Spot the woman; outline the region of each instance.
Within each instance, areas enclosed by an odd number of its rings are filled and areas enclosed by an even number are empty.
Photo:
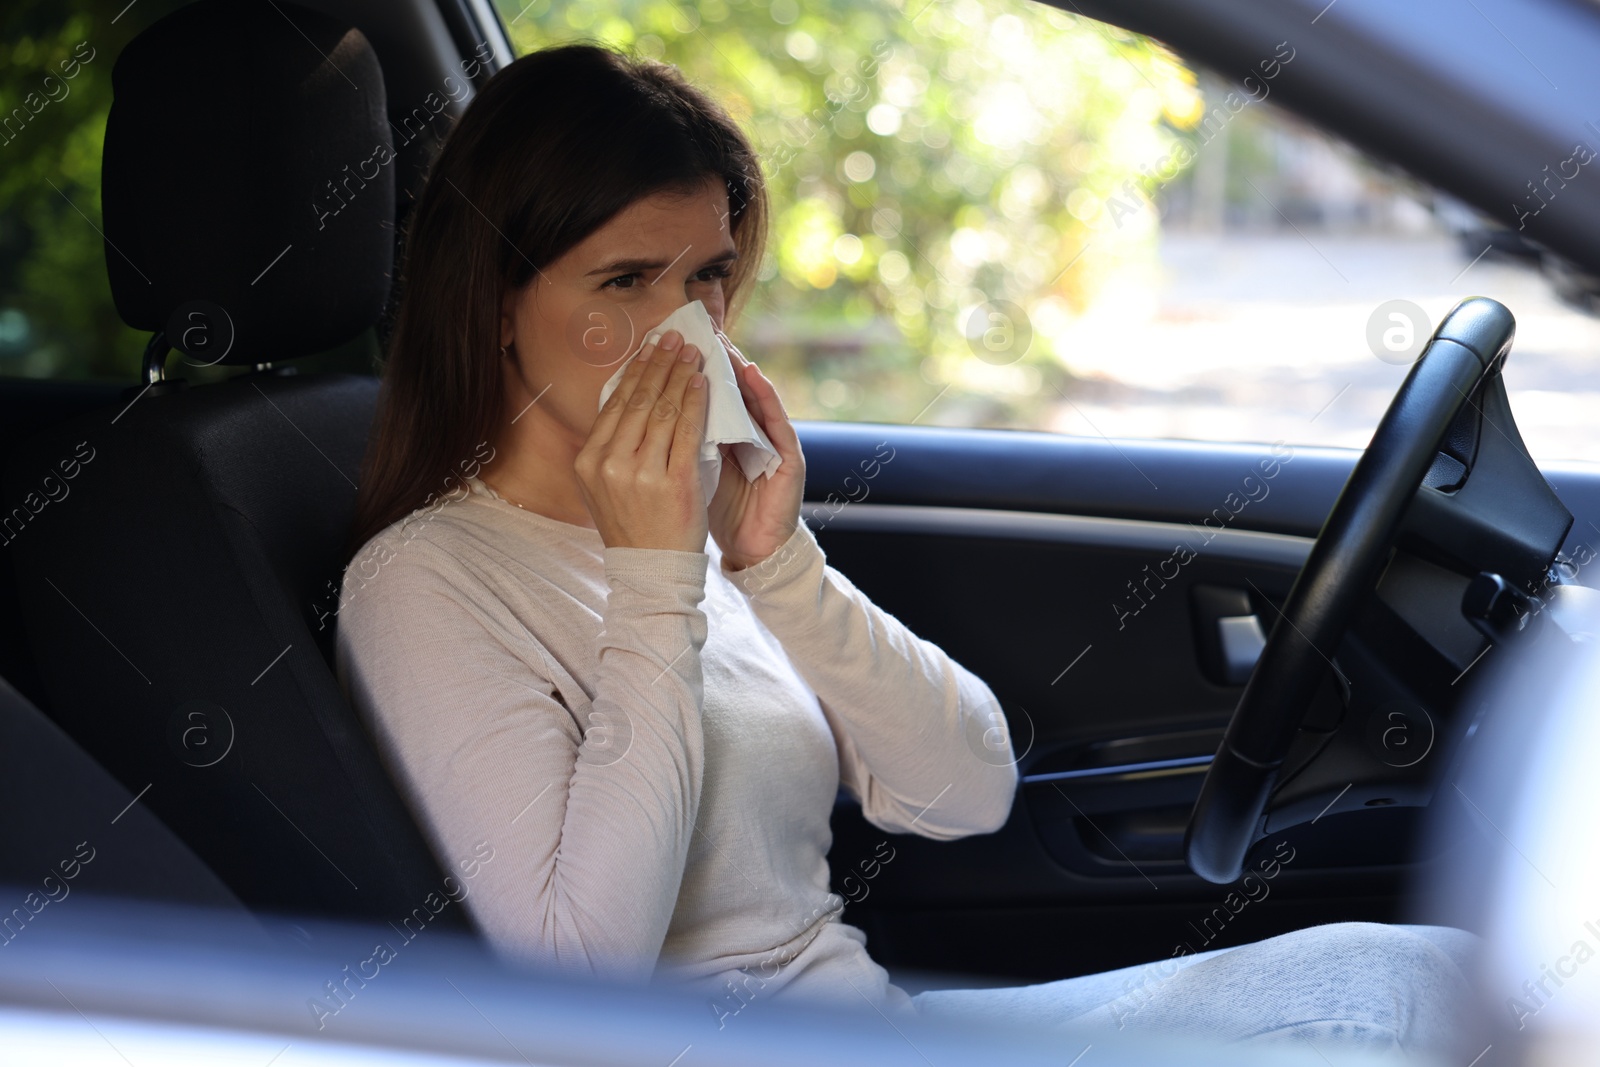
[[[780,995],[869,1003],[885,1013],[925,1011],[1194,1033],[1233,1039],[1264,1035],[1418,1045],[1441,1041],[1465,992],[1457,961],[1466,935],[1432,928],[1332,925],[1236,950],[1179,959],[1130,1003],[1130,971],[1009,990],[907,994],[890,983],[828,889],[829,814],[841,783],[879,828],[945,839],[997,830],[1008,818],[1017,778],[1008,742],[989,729],[997,703],[987,685],[878,608],[830,566],[799,516],[805,460],[774,386],[733,349],[740,393],[783,461],[752,484],[728,461],[708,502],[697,459],[707,404],[701,356],[674,332],[640,348],[639,337],[683,303],[701,300],[719,328],[730,319],[761,260],[767,203],[757,158],[736,125],[670,67],[583,45],[526,55],[491,80],[451,133],[408,225],[404,288],[353,528],[338,629],[339,673],[442,862],[472,879],[467,908],[493,946],[547,966],[617,978],[670,980],[702,989],[719,1026],[752,1003]],[[610,400],[596,412],[602,387],[637,348]]]

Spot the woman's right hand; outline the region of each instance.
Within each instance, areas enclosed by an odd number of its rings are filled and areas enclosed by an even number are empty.
[[[655,345],[647,345],[628,365],[619,384],[598,414],[589,436],[573,463],[586,506],[606,547],[631,547],[703,552],[708,533],[708,515],[699,470],[708,400],[700,353],[672,329]]]

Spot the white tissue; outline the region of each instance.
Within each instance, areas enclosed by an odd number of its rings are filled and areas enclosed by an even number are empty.
[[[781,466],[781,457],[764,432],[751,418],[742,398],[730,357],[717,336],[712,322],[702,301],[697,300],[675,310],[646,336],[645,343],[654,343],[669,330],[678,329],[684,344],[693,344],[704,357],[704,373],[709,394],[704,440],[701,446],[701,477],[707,503],[714,494],[719,481],[722,458],[719,444],[731,444],[741,472],[752,483],[760,475],[770,475]],[[602,387],[598,406],[603,407],[634,357],[630,357]]]

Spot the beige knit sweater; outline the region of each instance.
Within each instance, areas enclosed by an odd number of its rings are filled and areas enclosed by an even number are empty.
[[[996,830],[1009,815],[1017,776],[994,696],[982,681],[883,611],[830,566],[804,523],[772,559],[742,571],[725,571],[713,539],[702,552],[605,547],[598,532],[519,509],[474,477],[467,493],[399,521],[373,539],[346,572],[337,627],[338,675],[441,863],[463,880],[468,912],[493,947],[522,960],[613,978],[683,982],[706,991],[720,1020],[778,992],[906,1010],[910,999],[866,953],[864,934],[838,920],[844,901],[829,889],[830,814],[841,782],[876,827],[943,840]],[[837,857],[860,878],[894,855],[892,841],[865,857]]]

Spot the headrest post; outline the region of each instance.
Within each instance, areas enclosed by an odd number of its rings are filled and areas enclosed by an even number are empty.
[[[164,331],[157,330],[151,337],[144,351],[142,379],[146,385],[153,385],[165,381],[165,362],[171,347],[167,342]]]

